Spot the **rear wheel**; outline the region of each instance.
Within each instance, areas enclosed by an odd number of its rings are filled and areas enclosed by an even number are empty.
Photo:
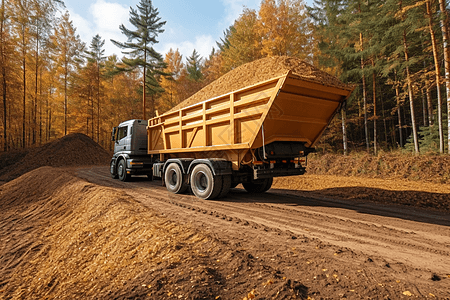
[[[217,198],[221,194],[223,185],[222,182],[222,176],[214,176],[211,170],[207,165],[203,164],[199,164],[195,166],[190,175],[190,182],[192,191],[197,197],[208,200]]]
[[[117,174],[119,179],[124,182],[129,180],[130,179],[130,175],[126,173],[126,161],[123,159],[121,159],[117,167]]]
[[[222,176],[222,187],[221,191],[218,196],[218,198],[220,198],[225,197],[228,193],[230,189],[232,184],[231,175],[226,175]]]
[[[262,193],[267,191],[270,189],[273,182],[273,178],[268,178],[259,180],[255,181],[242,183],[246,191],[250,193]]]
[[[183,181],[183,174],[181,170],[181,169],[177,163],[170,163],[166,169],[164,176],[165,183],[167,190],[175,194],[180,194],[186,191],[187,187],[188,187]]]

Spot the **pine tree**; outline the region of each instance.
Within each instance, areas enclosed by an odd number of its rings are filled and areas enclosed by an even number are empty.
[[[435,65],[436,86],[437,90],[438,106],[438,119],[439,137],[440,153],[444,153],[444,141],[442,123],[442,104],[440,84],[440,64],[438,54],[437,44],[434,30],[433,25],[433,15],[431,9],[431,4],[429,0],[427,0],[425,4],[426,4],[426,14],[428,18],[428,23],[429,33],[431,37],[432,44],[433,54]]]
[[[99,142],[100,128],[100,110],[101,104],[100,106],[101,90],[101,79],[102,75],[101,72],[104,67],[104,62],[106,58],[104,55],[105,51],[103,48],[106,40],[102,40],[100,35],[98,33],[92,40],[90,46],[90,51],[85,51],[88,62],[88,67],[95,68],[95,79],[96,91],[95,91],[97,103],[97,142]],[[92,123],[94,123],[94,119],[92,119]]]
[[[262,56],[289,56],[298,57],[302,59],[308,59],[312,51],[311,42],[311,37],[312,29],[302,0],[263,0],[260,7],[258,21],[256,27],[258,33],[261,38],[262,47],[261,52]]]
[[[71,20],[68,11],[62,17],[51,39],[54,52],[55,59],[60,70],[61,77],[60,78],[62,82],[64,99],[64,135],[67,135],[68,131],[68,110],[69,82],[73,74],[78,69],[82,59],[81,55],[84,50],[84,43],[81,42],[79,35],[76,34],[76,30]]]
[[[449,24],[450,20],[449,19],[446,0],[439,0],[439,8],[442,16],[440,21],[442,30],[443,42],[444,61],[445,75],[445,80],[447,99],[447,115],[450,116],[450,49],[449,45],[450,39],[449,34]],[[450,118],[448,118],[447,127],[447,132],[450,133]],[[450,134],[448,134],[448,152],[450,155]]]
[[[164,71],[170,76],[163,76],[161,80],[161,85],[165,91],[161,98],[161,107],[162,111],[166,111],[170,109],[182,101],[180,88],[178,80],[182,79],[183,73],[186,73],[184,64],[182,63],[183,58],[178,49],[174,52],[172,48],[166,55],[164,60],[167,66]]]
[[[119,27],[121,31],[127,38],[127,42],[124,43],[113,40],[111,40],[114,44],[122,49],[128,49],[122,53],[130,55],[130,58],[124,58],[123,62],[126,66],[122,71],[130,71],[141,67],[143,71],[142,82],[142,89],[143,119],[146,119],[146,90],[155,91],[160,88],[157,80],[151,77],[158,75],[162,75],[162,70],[166,67],[162,57],[151,45],[158,43],[157,38],[159,34],[165,31],[161,28],[167,23],[163,20],[162,22],[157,8],[153,7],[151,0],[141,0],[137,6],[137,10],[130,8],[130,16],[129,21],[136,28],[133,30],[127,29],[123,24]]]
[[[1,4],[0,17],[0,54],[1,82],[2,94],[3,112],[2,116],[3,134],[3,151],[7,152],[9,148],[8,144],[7,133],[8,133],[7,128],[8,125],[7,120],[7,89],[8,87],[7,82],[8,66],[7,62],[9,61],[8,48],[10,48],[10,44],[7,32],[10,30],[7,26],[7,15],[6,11],[5,0],[2,0]]]
[[[261,49],[262,48],[260,35],[257,31],[258,16],[256,11],[246,8],[230,28],[225,32],[225,36],[222,40],[223,44],[219,44],[219,48],[221,52],[223,71],[227,72],[243,64],[262,58]]]
[[[187,58],[187,62],[186,67],[188,75],[188,78],[192,81],[196,82],[200,82],[203,78],[202,69],[202,59],[199,54],[194,48],[193,52],[190,57]]]

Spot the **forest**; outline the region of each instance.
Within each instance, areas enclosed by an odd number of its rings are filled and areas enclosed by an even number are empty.
[[[318,147],[322,151],[348,154],[352,151],[366,151],[375,155],[381,151],[402,151],[410,153],[449,153],[450,147],[448,112],[450,108],[449,20],[447,0],[315,0],[311,8],[301,0],[262,0],[257,10],[246,8],[229,28],[224,28],[223,34],[208,57],[201,57],[195,49],[189,57],[183,57],[177,48],[162,54],[154,50],[153,46],[164,32],[165,23],[151,0],[141,0],[130,12],[131,28],[119,26],[124,38],[120,41],[113,41],[123,56],[105,56],[104,39],[94,32],[91,42],[81,41],[62,0],[2,0],[0,14],[0,114],[0,151],[35,147],[73,132],[84,133],[107,149],[111,149],[110,131],[122,121],[135,118],[146,119],[165,112],[229,71],[245,63],[269,56],[290,56],[300,58],[354,86],[354,91],[324,135]]]

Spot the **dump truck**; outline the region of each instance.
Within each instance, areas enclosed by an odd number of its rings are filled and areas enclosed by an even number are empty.
[[[112,129],[115,143],[115,153],[111,161],[111,176],[126,181],[133,175],[146,175],[150,178],[161,178],[168,191],[175,194],[185,193],[189,189],[198,197],[204,199],[213,199],[223,197],[234,187],[241,183],[246,191],[253,193],[263,193],[270,189],[274,177],[301,175],[305,173],[308,154],[316,151],[314,147],[334,116],[351,93],[352,89],[321,84],[287,72],[286,74],[216,97],[159,115],[149,120],[129,120]]]

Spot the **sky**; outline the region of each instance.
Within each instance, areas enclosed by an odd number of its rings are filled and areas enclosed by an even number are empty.
[[[223,33],[239,16],[245,7],[258,10],[261,0],[191,0],[187,1],[179,0],[152,0],[153,6],[158,9],[161,20],[167,22],[163,28],[165,32],[158,36],[159,43],[154,45],[155,49],[164,56],[171,48],[174,50],[179,49],[184,58],[189,57],[195,48],[203,58],[207,58],[211,52],[214,46],[217,50],[216,41],[223,37]],[[136,8],[140,0],[63,0],[81,39],[88,47],[93,37],[98,33],[105,41],[104,51],[107,56],[115,54],[122,58],[121,49],[112,44],[110,39],[126,43],[126,37],[120,32],[119,25],[124,24],[127,29],[135,29],[128,21],[129,17],[130,7]],[[307,4],[311,5],[312,0],[306,0]]]

